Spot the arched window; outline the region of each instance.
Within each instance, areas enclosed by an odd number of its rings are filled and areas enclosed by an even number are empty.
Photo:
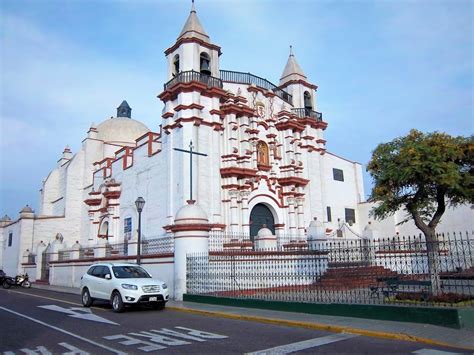
[[[304,108],[307,110],[313,110],[311,94],[307,91],[305,91],[304,94]]]
[[[257,164],[259,165],[268,166],[269,164],[269,150],[267,144],[261,141],[257,143]]]
[[[173,74],[176,75],[178,74],[180,70],[180,65],[179,56],[177,53],[174,57],[173,62]]]
[[[207,53],[202,52],[200,55],[200,71],[202,74],[211,75],[210,57],[209,56]]]

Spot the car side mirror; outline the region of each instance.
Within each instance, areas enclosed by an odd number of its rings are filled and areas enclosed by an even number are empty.
[[[106,274],[105,277],[105,279],[110,280],[111,278],[111,274]]]

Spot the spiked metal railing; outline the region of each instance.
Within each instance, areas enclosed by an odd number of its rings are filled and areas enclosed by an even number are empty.
[[[336,238],[327,242],[309,243],[309,248],[289,251],[276,250],[245,250],[231,249],[211,252],[207,254],[190,254],[187,258],[187,292],[191,294],[227,297],[314,303],[325,302],[372,304],[435,305],[451,306],[455,305],[474,306],[474,235],[467,233],[439,235],[433,244],[426,242],[422,236],[405,237],[371,240],[343,240]],[[434,246],[436,250],[435,262],[429,262],[428,250]]]

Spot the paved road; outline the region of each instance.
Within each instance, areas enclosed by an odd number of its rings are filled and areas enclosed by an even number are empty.
[[[43,290],[18,288],[9,290],[0,290],[0,353],[9,354],[68,354],[147,353],[151,352],[174,353],[278,353],[282,354],[295,352],[306,353],[412,353],[416,354],[471,353],[464,350],[431,346],[424,344],[367,337],[350,334],[332,333],[302,328],[207,316],[167,309],[160,311],[143,308],[128,309],[124,314],[114,314],[107,303],[95,303],[93,308],[87,309],[80,306],[80,296]]]

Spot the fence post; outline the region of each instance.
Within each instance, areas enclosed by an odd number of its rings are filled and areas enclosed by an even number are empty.
[[[320,250],[324,244],[327,240],[324,225],[319,221],[317,221],[317,217],[314,217],[313,221],[311,221],[308,227],[307,236],[308,246],[310,250]]]
[[[362,256],[363,260],[368,262],[371,266],[375,259],[375,241],[378,241],[380,236],[378,230],[372,224],[370,220],[363,231],[362,250]]]
[[[76,260],[80,259],[81,256],[80,255],[81,246],[79,242],[77,240],[76,242],[72,247],[72,248],[70,256],[71,261],[72,260]]]
[[[170,229],[174,234],[174,241],[175,245],[174,254],[174,299],[179,301],[183,299],[183,294],[186,293],[186,258],[188,253],[208,253],[209,249],[209,234],[210,228],[206,213],[192,200],[188,200],[188,204],[180,208],[176,214],[174,224]]]

